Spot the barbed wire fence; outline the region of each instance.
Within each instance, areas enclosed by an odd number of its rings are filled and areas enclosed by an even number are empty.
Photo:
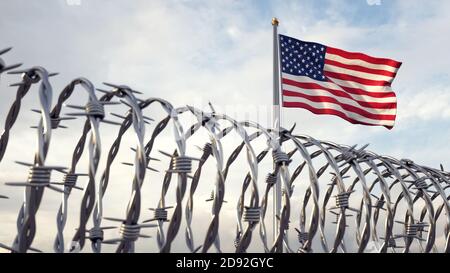
[[[135,241],[149,236],[141,233],[141,229],[156,228],[156,243],[160,252],[172,252],[175,238],[183,237],[182,222],[185,222],[184,238],[187,249],[191,252],[223,251],[219,229],[224,202],[236,202],[236,231],[233,246],[237,253],[246,253],[253,242],[258,241],[263,248],[258,251],[270,253],[291,252],[373,252],[374,247],[377,252],[450,252],[450,174],[442,166],[435,168],[420,165],[411,160],[379,155],[366,149],[367,145],[361,147],[341,145],[294,133],[294,127],[275,131],[251,121],[238,121],[216,111],[211,103],[209,113],[191,106],[175,107],[167,101],[159,98],[138,99],[141,93],[125,85],[103,83],[112,90],[96,89],[88,79],[78,78],[70,82],[59,95],[57,102],[52,109],[52,96],[54,92],[49,79],[56,74],[39,67],[15,71],[21,64],[7,65],[0,56],[0,78],[6,73],[21,76],[21,81],[10,86],[17,87],[16,97],[7,115],[0,141],[0,164],[7,150],[10,134],[21,109],[21,102],[32,86],[39,84],[39,109],[32,109],[41,116],[38,125],[33,127],[37,132],[38,141],[33,163],[16,162],[29,168],[27,182],[5,182],[6,185],[24,187],[24,199],[17,217],[17,234],[10,246],[7,242],[0,243],[0,247],[13,252],[41,251],[32,246],[37,229],[41,228],[35,220],[46,188],[62,194],[61,204],[56,210],[57,232],[53,248],[57,253],[82,251],[88,238],[93,252],[102,252],[102,244],[116,244],[116,252],[135,252]],[[130,184],[132,191],[124,218],[104,217],[103,199],[111,179],[111,167],[115,160],[124,135],[131,127],[136,138],[134,163],[121,162],[134,168],[134,176]],[[52,130],[66,128],[61,121],[85,117],[83,130],[73,152],[70,166],[51,166],[46,164],[46,158],[51,145]],[[204,164],[210,159],[215,162],[215,176],[211,198],[211,219],[204,234],[194,234],[194,204]],[[141,221],[142,200],[147,196],[140,191],[148,172],[165,171],[157,204],[153,209],[153,219]],[[159,170],[149,166],[149,162],[161,160],[151,156],[157,139],[171,122],[173,126],[173,138],[176,148],[174,152],[159,150],[159,154],[169,158],[168,170]],[[68,216],[69,198],[73,189],[83,190],[80,206],[79,224],[67,249],[64,242],[65,226]],[[230,171],[240,154],[245,154],[247,169],[238,198],[225,195]],[[100,126],[102,122],[119,126],[117,136],[107,154],[105,168],[97,180],[102,147]],[[270,222],[268,211],[270,196],[276,183],[282,184],[282,209],[275,215],[277,223],[273,236],[269,236],[266,224]],[[156,123],[148,142],[144,143],[147,124],[156,120],[143,115],[144,109],[155,103],[159,104],[167,116]],[[203,147],[198,147],[202,154],[198,157],[187,155],[187,140],[202,129],[210,136]],[[85,106],[66,104],[78,85],[88,92],[88,100]],[[125,115],[110,113],[123,122],[117,122],[106,119],[105,106],[120,104],[130,108]],[[233,131],[238,136],[240,143],[227,158],[222,144]],[[88,152],[88,174],[76,172],[87,141]],[[172,177],[176,179],[175,205],[167,205]],[[193,116],[196,122],[188,127],[181,122],[179,116],[186,113]],[[264,137],[266,147],[258,154],[252,141]],[[271,152],[273,169],[263,172],[263,163]],[[64,174],[63,182],[51,182],[52,170]],[[106,229],[118,229],[118,238],[103,238]],[[88,176],[88,182],[83,189],[76,184],[79,176]],[[61,117],[63,107],[79,110]],[[102,226],[102,220],[118,222],[119,226]],[[203,238],[203,243],[198,246],[193,238]],[[348,238],[354,238],[356,244],[347,244]],[[334,236],[326,235],[333,229],[336,224]],[[0,55],[9,52],[8,48],[0,51]],[[93,227],[87,227],[91,216]],[[6,195],[0,195],[0,199],[8,199]],[[292,234],[296,235],[296,240],[291,240]],[[328,171],[332,179],[325,177]],[[355,219],[351,227],[350,217]],[[103,94],[99,99],[96,91]]]

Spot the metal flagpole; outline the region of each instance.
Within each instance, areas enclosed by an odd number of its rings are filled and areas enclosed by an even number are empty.
[[[278,33],[277,29],[279,24],[278,18],[272,18],[273,34],[273,114],[273,119],[274,137],[279,138],[280,124],[280,111],[279,84],[279,69],[278,38]],[[279,219],[275,216],[279,215],[281,208],[281,182],[278,174],[277,180],[273,194],[274,205],[273,222],[273,233],[274,239],[276,236],[276,232],[279,228]]]

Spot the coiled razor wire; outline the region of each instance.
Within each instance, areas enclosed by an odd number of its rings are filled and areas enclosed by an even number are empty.
[[[76,252],[83,249],[86,236],[86,232],[90,232],[88,238],[92,241],[92,248],[94,252],[100,252],[103,238],[103,230],[108,229],[113,227],[101,227],[101,222],[103,210],[102,202],[104,191],[102,184],[104,178],[102,175],[102,180],[97,191],[97,197],[96,199],[95,179],[89,179],[88,185],[87,185],[82,199],[79,225],[74,236],[69,250],[72,252]],[[110,92],[100,89],[96,89],[106,94],[102,97],[100,101],[94,105],[90,104],[86,105],[86,111],[91,110],[98,111],[99,117],[103,117],[100,121],[121,126],[121,130],[126,131],[131,124],[131,116],[125,121],[122,124],[106,120],[104,118],[104,111],[102,106],[105,104],[117,104],[109,101],[114,97],[124,98],[137,104],[137,100],[134,96],[135,91],[125,86],[118,86],[106,83],[105,84],[113,87],[116,89]],[[82,153],[87,132],[93,127],[86,122],[82,136],[79,141],[74,153],[74,157],[72,163],[72,169],[75,169],[76,164],[81,156]],[[93,221],[95,226],[89,230],[86,230],[86,225],[89,217],[94,208]],[[109,161],[111,157],[111,151],[108,159]],[[122,102],[128,105],[131,105],[126,102]],[[132,114],[135,108],[132,108]]]
[[[16,162],[29,167],[28,182],[6,182],[11,186],[25,186],[25,198],[17,219],[17,235],[11,247],[0,243],[0,247],[16,252],[40,251],[32,245],[37,229],[36,217],[45,187],[62,193],[62,200],[57,212],[57,234],[54,245],[54,252],[64,252],[64,235],[71,189],[82,189],[76,185],[79,176],[89,176],[81,201],[80,220],[69,248],[71,252],[82,250],[86,239],[91,239],[93,252],[102,252],[101,244],[118,244],[116,252],[134,252],[136,240],[150,237],[140,233],[143,228],[156,227],[156,243],[160,252],[171,252],[173,243],[180,234],[181,222],[186,222],[184,236],[186,247],[192,252],[208,252],[213,245],[217,252],[222,252],[219,228],[226,192],[225,184],[232,165],[245,148],[249,168],[243,181],[236,209],[236,234],[234,242],[235,252],[247,252],[253,242],[260,241],[264,252],[317,252],[314,242],[319,242],[323,252],[369,252],[369,244],[374,243],[378,252],[450,252],[450,173],[443,170],[422,166],[408,159],[399,160],[388,156],[382,156],[367,150],[367,145],[361,147],[341,145],[293,133],[293,129],[277,131],[250,121],[241,122],[216,112],[210,103],[211,113],[189,106],[175,108],[168,102],[159,98],[139,99],[133,94],[143,94],[125,86],[106,83],[113,91],[97,90],[105,94],[99,100],[95,94],[93,84],[85,78],[78,78],[69,83],[60,94],[57,102],[51,111],[52,88],[48,78],[53,75],[40,66],[8,73],[22,75],[22,81],[11,86],[18,88],[16,98],[7,115],[0,141],[0,160],[5,156],[11,130],[19,115],[22,99],[35,83],[39,83],[40,109],[32,110],[42,116],[38,125],[38,147],[33,163]],[[102,202],[110,179],[110,171],[120,147],[122,136],[132,125],[138,144],[131,150],[136,154],[134,163],[123,163],[135,167],[131,184],[132,192],[124,219],[104,217]],[[151,174],[145,170],[159,171],[148,164],[157,158],[150,157],[157,138],[169,122],[173,122],[173,136],[177,147],[173,153],[159,151],[169,157],[169,167],[165,173],[160,196],[151,219],[140,222],[142,199],[148,195],[140,191],[145,177]],[[49,149],[52,129],[70,129],[60,123],[77,116],[87,117],[80,137],[75,147],[69,168],[45,165],[45,160]],[[199,186],[212,187],[211,197],[206,201],[212,201],[212,218],[206,230],[202,244],[197,245],[194,240],[194,204],[196,190]],[[99,164],[101,148],[99,122],[119,125],[117,136],[110,149],[100,180],[96,184],[96,175]],[[267,235],[266,218],[270,192],[276,183],[282,184],[282,210],[274,213],[279,224],[271,243]],[[161,105],[167,116],[156,124],[148,141],[144,146],[145,126],[152,119],[143,115],[143,110],[155,102]],[[197,158],[186,155],[187,140],[203,126],[210,137],[200,149],[202,154]],[[210,156],[215,160],[216,178],[213,184],[199,185],[203,166]],[[130,110],[124,115],[110,113],[124,120],[120,123],[105,119],[104,104],[124,104]],[[81,85],[90,94],[86,106],[65,105],[77,85]],[[235,148],[226,160],[222,145],[225,136],[235,131],[243,142]],[[102,226],[102,219],[121,222],[118,228],[119,238],[105,240],[103,231],[115,226]],[[263,191],[258,179],[260,164],[271,152],[273,169],[265,173]],[[76,171],[89,135],[88,175]],[[189,112],[198,119],[191,127],[184,127],[177,116]],[[264,136],[268,144],[257,155],[251,142],[260,136]],[[51,170],[64,173],[63,182],[51,182]],[[84,111],[61,116],[63,106]],[[7,66],[0,58],[0,74],[20,65]],[[177,175],[177,185],[174,193],[168,190],[173,175]],[[166,197],[172,194],[175,198],[175,204],[166,204]],[[92,213],[93,227],[88,230],[86,226]],[[332,173],[332,179],[324,182],[327,171]],[[287,145],[294,145],[294,150],[283,152]],[[259,239],[251,234],[259,226]],[[293,231],[297,241],[289,241]],[[337,228],[333,237],[328,230]],[[296,217],[299,221],[296,228],[293,221]],[[224,128],[220,122],[232,125]],[[113,98],[119,98],[121,102],[113,102]],[[184,207],[185,193],[189,193]],[[0,50],[0,55],[10,50]],[[444,247],[439,246],[443,237]],[[302,162],[296,162],[297,154]],[[232,202],[232,195],[226,198]],[[350,238],[354,243],[347,243]],[[153,221],[157,224],[146,224]]]
[[[139,219],[141,203],[141,188],[144,180],[147,163],[147,161],[144,150],[144,146],[145,126],[143,114],[137,100],[128,87],[120,86],[116,89],[121,89],[125,95],[126,104],[129,105],[132,116],[132,123],[134,131],[137,137],[137,142],[134,166],[135,164],[135,170],[132,188],[132,194],[127,209],[126,219],[123,221],[120,229],[121,239],[116,252],[130,252],[134,251],[134,244],[139,234],[140,227],[137,223]],[[101,203],[98,204],[99,212],[101,211]],[[98,200],[103,199],[100,195]]]
[[[63,234],[64,229],[67,218],[68,199],[73,188],[80,190],[84,190],[76,185],[79,176],[88,176],[88,174],[78,173],[76,171],[77,165],[82,155],[88,134],[91,129],[91,123],[89,119],[87,119],[83,128],[82,134],[78,141],[73,153],[69,170],[64,174],[63,183],[65,192],[64,193],[62,202],[57,213],[58,233],[54,245],[55,252],[63,252],[64,247]],[[51,113],[52,121],[58,121],[53,123],[60,127],[62,126],[59,124],[61,120],[66,120],[75,119],[75,117],[60,117],[63,104],[72,94],[75,88],[75,85],[79,83],[79,81],[73,81],[68,85],[67,85],[61,93],[56,104]],[[99,99],[103,103],[108,103],[116,94],[111,92],[104,95]],[[95,236],[90,239],[95,240]],[[87,190],[84,194],[88,194]]]
[[[81,189],[76,184],[78,176],[84,176],[75,172],[76,165],[83,151],[85,141],[88,131],[91,131],[88,145],[89,155],[89,170],[87,175],[89,179],[86,192],[93,192],[92,188],[95,183],[95,178],[100,158],[101,150],[101,144],[99,128],[99,122],[111,122],[105,119],[104,104],[112,104],[108,101],[104,100],[98,101],[93,84],[88,80],[84,78],[79,78],[72,81],[61,93],[56,104],[51,113],[54,129],[62,126],[58,124],[62,120],[71,119],[76,116],[86,116],[87,120],[83,132],[86,132],[82,137],[82,145],[77,146],[77,149],[73,157],[71,168],[65,174],[63,182],[65,190],[63,194],[62,202],[58,211],[57,222],[58,233],[54,245],[55,252],[64,252],[64,237],[63,232],[67,217],[67,204],[70,193],[73,188]],[[74,113],[68,113],[68,117],[60,117],[61,107],[64,102],[70,97],[74,90],[76,85],[80,85],[88,92],[89,98],[86,106],[66,105],[67,107],[80,110],[84,110],[84,112]]]
[[[206,117],[201,115],[200,111],[192,107],[183,107],[176,109],[177,115],[179,115],[185,112],[191,112],[197,115],[198,122],[190,127],[187,131],[184,136],[185,141],[194,134],[203,126],[207,128],[210,133],[211,143],[207,143],[202,150],[203,154],[201,158],[199,158],[199,164],[194,176],[190,176],[191,180],[191,188],[185,210],[186,227],[185,236],[186,244],[191,252],[197,252],[201,247],[194,247],[194,241],[191,223],[192,223],[193,209],[193,205],[194,201],[193,197],[198,184],[202,167],[205,162],[210,155],[213,155],[217,162],[218,170],[221,170],[222,158],[222,150],[220,141],[213,132],[216,124],[211,117]],[[166,206],[165,199],[172,175],[176,169],[176,158],[178,158],[178,153],[176,150],[173,155],[163,152],[163,154],[168,155],[171,159],[169,169],[166,173],[160,198],[158,205],[154,210],[154,218],[147,221],[158,221],[158,225],[157,240],[160,251],[164,251],[165,241],[165,232],[163,228],[163,224],[168,221],[167,214],[168,216],[167,209],[172,208]],[[191,165],[190,161],[194,158],[186,158],[186,162],[185,166],[179,166],[187,171],[191,171]],[[221,179],[219,173],[217,179]],[[214,200],[214,196],[213,196],[211,201]]]

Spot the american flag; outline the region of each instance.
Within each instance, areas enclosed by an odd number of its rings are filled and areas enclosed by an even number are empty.
[[[361,53],[354,53],[312,42],[306,42],[279,34],[279,45],[281,68],[282,100],[284,107],[303,108],[317,114],[328,114],[338,116],[354,124],[375,125],[380,125],[390,129],[394,126],[397,105],[395,93],[391,90],[391,84],[399,68],[401,63],[392,59],[372,57]]]

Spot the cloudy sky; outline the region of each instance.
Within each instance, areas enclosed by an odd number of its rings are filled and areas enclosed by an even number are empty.
[[[375,56],[392,58],[404,62],[393,84],[398,100],[398,112],[395,126],[391,131],[381,127],[368,127],[351,124],[334,116],[317,116],[303,109],[283,109],[283,125],[288,128],[295,122],[297,133],[345,144],[370,144],[369,149],[382,154],[411,159],[422,164],[437,167],[440,163],[450,167],[450,73],[450,64],[444,47],[450,43],[450,1],[437,1],[330,0],[310,1],[208,1],[172,0],[132,1],[69,0],[34,1],[8,0],[0,2],[0,48],[14,46],[13,51],[1,57],[8,63],[24,62],[23,68],[38,65],[61,74],[51,80],[54,91],[54,101],[61,90],[73,79],[80,76],[90,79],[96,87],[102,87],[102,81],[128,85],[144,93],[141,97],[162,97],[177,106],[189,104],[207,110],[207,104],[210,100],[218,111],[225,112],[239,120],[248,119],[256,120],[265,126],[269,123],[272,89],[272,32],[271,19],[274,15],[280,19],[279,33],[348,50],[362,52]],[[26,178],[26,169],[10,163],[14,160],[31,160],[35,149],[35,133],[28,126],[36,124],[38,116],[28,110],[37,106],[37,93],[34,89],[24,100],[21,114],[14,128],[6,154],[0,165],[1,181],[20,181]],[[105,203],[110,212],[106,216],[124,216],[133,171],[116,163],[114,183]],[[22,200],[22,189],[5,187],[0,183],[0,194],[8,195],[10,200],[1,200],[0,210],[2,214],[0,242],[11,243],[15,233],[15,219]],[[82,121],[66,123],[71,129],[70,134],[62,130],[54,132],[48,163],[68,166],[75,143],[80,133]],[[55,234],[56,208],[61,198],[58,193],[47,192],[38,218],[47,234]],[[15,97],[15,89],[7,86],[19,80],[18,76],[2,75],[0,82],[2,98],[0,102],[0,117],[4,118]],[[114,126],[102,125],[103,155],[107,153],[117,131]],[[44,250],[51,250],[54,237],[38,233],[35,244]],[[156,206],[159,190],[148,186],[149,195],[147,207]],[[74,193],[70,209],[72,217],[76,218],[81,193]],[[87,96],[79,90],[77,95],[70,99],[71,104],[84,104]],[[67,222],[67,243],[72,235],[78,220],[74,219]],[[117,161],[132,161],[132,153],[123,148]],[[173,147],[169,132],[158,144],[163,147]],[[160,118],[165,115],[156,108],[146,113],[151,116]],[[148,240],[142,250],[156,250],[156,244]],[[134,139],[131,133],[124,142],[123,147],[133,146]],[[213,187],[205,186],[204,192],[198,194],[202,200]],[[209,205],[201,204],[198,209],[208,214]],[[232,203],[225,214],[234,219]],[[228,152],[240,141],[236,140],[225,147]],[[118,107],[110,110],[124,113],[124,108]],[[146,210],[144,218],[149,218],[151,213]],[[203,240],[199,230],[198,245]],[[163,169],[167,166],[162,163],[157,168]],[[86,170],[86,161],[80,171]],[[104,169],[103,159],[99,171]],[[152,126],[146,132],[150,135]]]

